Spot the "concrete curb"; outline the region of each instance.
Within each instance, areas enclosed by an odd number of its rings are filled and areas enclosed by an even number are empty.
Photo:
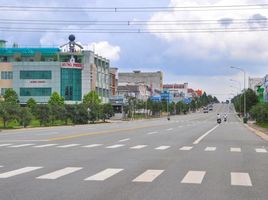
[[[264,133],[258,130],[253,128],[246,124],[245,125],[247,128],[258,136],[267,141],[268,141],[268,135],[267,135]]]

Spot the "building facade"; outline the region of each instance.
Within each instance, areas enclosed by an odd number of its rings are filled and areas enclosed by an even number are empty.
[[[84,95],[85,95],[91,91],[96,91],[99,95],[102,102],[107,104],[109,101],[109,96],[111,88],[110,81],[110,61],[97,55],[91,51],[83,51],[82,49],[73,51],[63,51],[58,48],[6,48],[3,44],[0,50],[0,67],[1,77],[0,81],[1,95],[3,95],[8,88],[13,88],[19,96],[20,103],[24,104],[31,98],[35,99],[38,103],[46,103],[53,92],[57,92],[64,97],[66,103],[78,103],[82,101]]]
[[[160,71],[154,72],[150,72],[132,71],[134,72],[120,73],[118,75],[119,86],[120,85],[135,84],[142,83],[150,87],[151,91],[151,96],[162,93],[163,87],[163,73]]]
[[[253,78],[249,77],[248,83],[248,87],[254,91],[257,92],[258,88],[258,86],[260,86],[262,84],[263,80],[262,78]]]

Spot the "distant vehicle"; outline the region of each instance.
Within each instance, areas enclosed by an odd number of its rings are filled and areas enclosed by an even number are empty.
[[[208,107],[203,107],[203,113],[208,113],[209,111]]]
[[[211,103],[209,106],[209,111],[213,111],[213,105]]]

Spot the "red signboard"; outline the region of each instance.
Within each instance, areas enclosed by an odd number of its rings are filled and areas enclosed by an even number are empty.
[[[61,67],[64,68],[75,68],[82,69],[83,68],[83,64],[79,63],[64,62],[62,64],[61,62]]]

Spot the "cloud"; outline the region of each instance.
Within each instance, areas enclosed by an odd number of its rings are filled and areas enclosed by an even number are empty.
[[[216,33],[211,32],[205,33],[156,33],[152,30],[156,28],[155,25],[148,24],[147,29],[156,37],[165,40],[178,56],[190,56],[194,58],[200,58],[205,60],[210,59],[216,59],[229,58],[235,60],[246,60],[259,62],[268,61],[268,39],[266,32],[236,32],[228,33],[224,32]],[[230,28],[234,29],[241,28],[246,28],[248,29],[266,27],[266,21],[268,14],[268,9],[249,9],[251,10],[236,11],[228,10],[228,12],[216,10],[205,11],[169,12],[157,12],[152,15],[150,21],[158,21],[191,20],[215,20],[219,23],[214,23],[206,24],[202,23],[188,24],[190,23],[182,24],[165,25],[163,26],[158,25],[157,28],[164,29],[202,29],[200,30],[209,29],[214,29]],[[230,5],[230,0],[216,0],[212,1],[202,0],[190,0],[186,1],[182,0],[170,0],[170,6],[178,7],[187,6],[212,5],[212,6],[223,5]],[[238,0],[234,3],[238,5],[256,4],[256,1],[242,0]],[[244,19],[245,24],[235,23],[240,19]],[[249,23],[253,18],[256,23]],[[266,0],[262,3],[268,3],[268,0]],[[256,21],[261,19],[261,21]]]
[[[111,45],[108,41],[102,41],[98,42],[94,42],[88,45],[87,45],[83,47],[87,50],[91,50],[95,52],[97,54],[103,57],[107,58],[112,61],[116,61],[119,60],[120,56],[121,48],[119,46],[115,46]]]

